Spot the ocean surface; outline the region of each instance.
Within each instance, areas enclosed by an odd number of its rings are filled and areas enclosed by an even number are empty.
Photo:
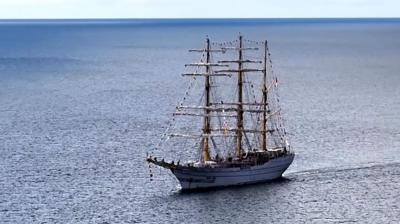
[[[237,20],[126,20],[0,21],[0,223],[400,223],[400,19],[368,20]],[[247,39],[260,40],[268,39],[275,72],[280,78],[281,101],[291,144],[296,153],[295,161],[279,181],[257,185],[186,194],[179,191],[177,181],[165,170],[153,169],[154,180],[150,181],[146,155],[158,142],[167,125],[176,104],[183,94],[187,84],[180,75],[184,70],[184,64],[192,62],[193,56],[187,49],[202,47],[207,34],[214,41],[234,40],[240,31]],[[182,154],[191,154],[191,149],[182,149]],[[164,150],[165,155],[170,155],[169,149]]]

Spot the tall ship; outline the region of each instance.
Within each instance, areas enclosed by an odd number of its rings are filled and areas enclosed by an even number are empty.
[[[207,37],[203,48],[188,50],[200,58],[196,63],[185,64],[185,73],[181,75],[188,78],[188,88],[181,102],[177,105],[171,121],[159,144],[155,148],[154,152],[149,153],[146,159],[150,166],[155,165],[170,170],[179,182],[182,190],[190,190],[221,187],[250,184],[270,181],[280,177],[294,160],[295,154],[289,145],[279,102],[278,79],[274,73],[267,41],[258,41],[248,40],[239,35],[237,40],[222,42],[213,42]],[[161,150],[173,159],[163,158],[155,155],[156,150]]]

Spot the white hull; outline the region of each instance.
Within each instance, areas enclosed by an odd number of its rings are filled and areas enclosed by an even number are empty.
[[[236,167],[232,168],[221,168],[199,167],[184,168],[171,170],[179,181],[182,188],[182,190],[188,190],[210,188],[229,186],[242,185],[269,181],[281,177],[283,173],[291,164],[294,158],[294,154],[289,154],[285,156],[273,159],[261,165],[256,165],[243,168]]]

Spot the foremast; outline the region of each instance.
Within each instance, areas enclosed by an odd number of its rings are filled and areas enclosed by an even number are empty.
[[[187,73],[182,75],[187,76],[204,76],[205,78],[204,85],[205,99],[203,107],[187,107],[194,109],[203,109],[205,114],[198,114],[184,113],[180,114],[174,113],[178,115],[203,116],[203,125],[201,139],[201,159],[203,162],[211,160],[210,151],[210,139],[212,135],[211,130],[212,132],[211,125],[211,118],[212,116],[211,112],[216,110],[212,110],[211,93],[211,77],[216,76],[231,76],[227,74],[214,74],[211,67],[216,66],[225,66],[220,64],[211,62],[211,52],[221,52],[222,50],[212,50],[210,40],[207,36],[206,41],[206,47],[203,49],[197,49],[189,50],[189,52],[202,52],[206,54],[205,63],[197,63],[187,64],[184,66],[196,66],[194,67],[205,66],[205,73]],[[181,107],[178,109],[182,109],[185,107]]]
[[[210,115],[210,108],[209,110],[210,104],[210,41],[208,37],[206,40],[206,67],[205,86],[205,96],[204,113],[205,111],[203,130],[203,137],[202,142],[203,148],[202,153],[202,157],[205,161],[209,161],[210,159],[209,144],[209,135],[211,134],[210,123],[211,116]]]

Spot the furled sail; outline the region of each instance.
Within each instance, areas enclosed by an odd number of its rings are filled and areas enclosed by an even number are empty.
[[[186,157],[203,161],[213,160],[218,154],[218,158],[231,156],[239,158],[245,153],[251,151],[262,151],[275,150],[281,148],[288,148],[287,138],[279,105],[278,80],[274,73],[267,42],[260,42],[247,40],[240,36],[238,40],[225,42],[212,42],[207,38],[203,48],[188,50],[199,56],[199,62],[185,64],[185,72],[181,75],[189,79],[189,87],[183,99],[176,107],[171,124],[157,148],[162,149],[169,149],[177,153],[181,158]],[[195,154],[195,158],[190,156]]]

